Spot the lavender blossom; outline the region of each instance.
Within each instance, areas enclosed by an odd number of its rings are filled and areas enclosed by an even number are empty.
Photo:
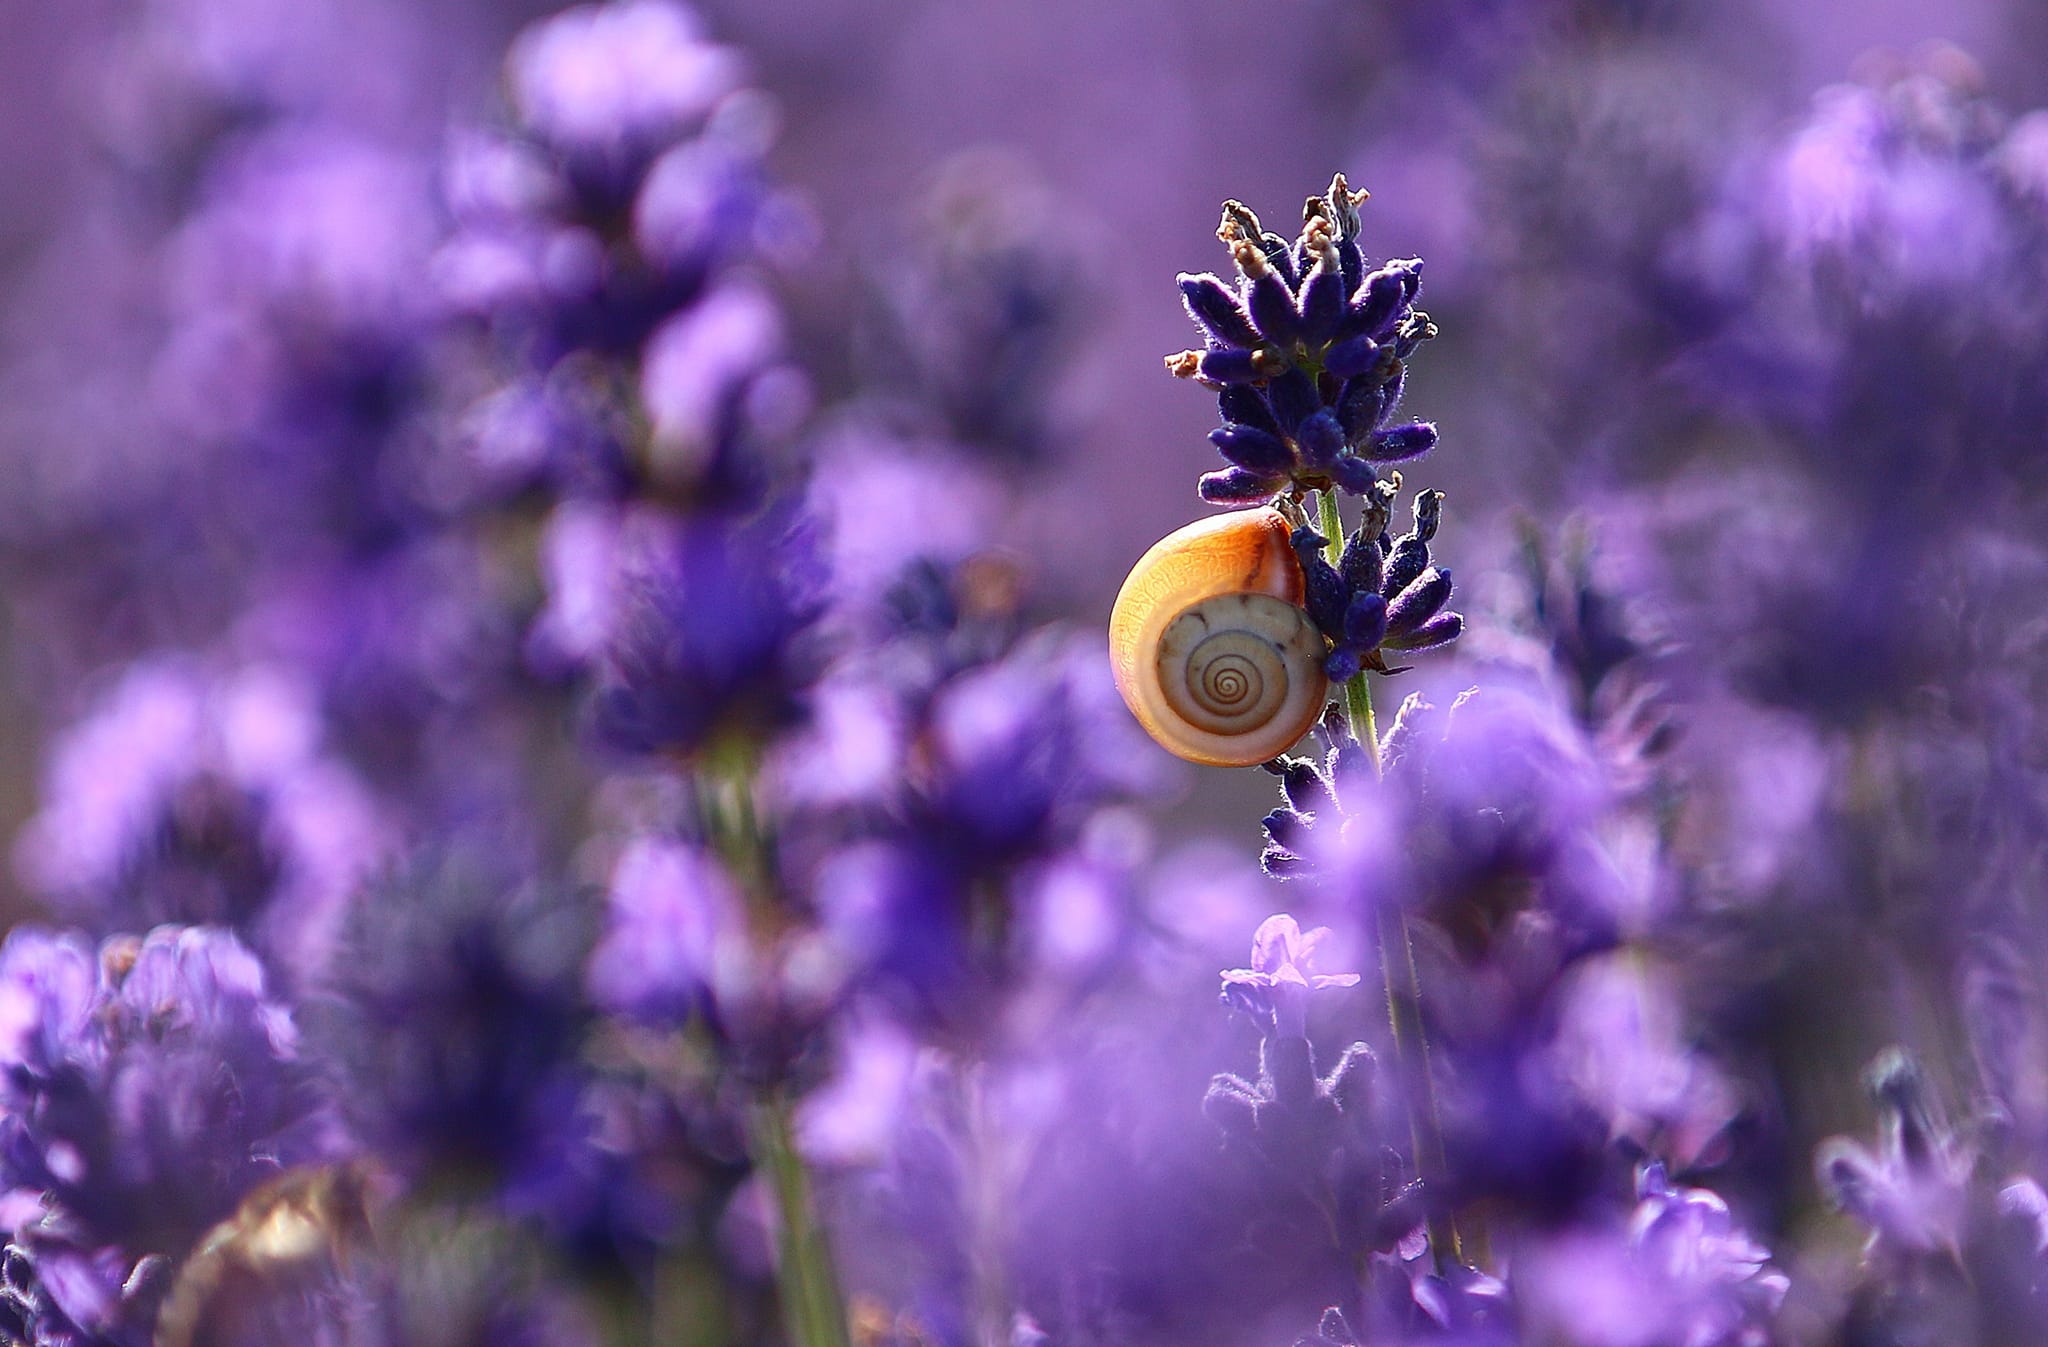
[[[1365,670],[1386,674],[1402,671],[1387,668],[1382,651],[1420,651],[1448,644],[1463,632],[1464,618],[1446,608],[1452,593],[1451,570],[1430,564],[1429,543],[1434,537],[1440,520],[1442,492],[1424,491],[1415,496],[1413,530],[1395,540],[1386,533],[1388,483],[1374,483],[1366,519],[1345,543],[1338,563],[1333,566],[1325,555],[1328,540],[1307,526],[1296,528],[1291,541],[1304,571],[1307,610],[1332,646],[1324,670],[1332,682],[1345,683]]]
[[[17,862],[29,879],[65,913],[104,932],[147,929],[164,921],[231,926],[297,979],[318,963],[346,893],[385,844],[370,793],[345,766],[321,754],[311,692],[282,669],[250,668],[220,677],[191,662],[163,658],[132,667],[90,717],[72,729],[53,754],[46,805],[18,842]]]
[[[991,650],[981,623],[962,618],[933,629],[910,628],[851,676],[862,687],[866,711],[883,717],[896,768],[877,779],[877,792],[839,800],[843,844],[799,861],[816,867],[815,891],[826,929],[855,965],[866,969],[913,1018],[927,1022],[971,1021],[997,1008],[996,991],[1025,976],[1036,954],[1075,948],[1031,916],[1063,890],[1056,881],[1103,807],[1129,794],[1144,779],[1130,752],[1132,732],[1109,682],[1100,646],[1049,629]],[[1090,925],[1106,920],[1103,905],[1085,902],[1072,910]]]
[[[162,926],[143,937],[115,937],[96,949],[81,937],[20,928],[0,950],[0,986],[8,1005],[1,1183],[9,1193],[41,1192],[94,1249],[116,1244],[131,1254],[180,1251],[281,1165],[319,1153],[313,1094],[289,1011],[271,997],[260,962],[231,935],[216,930]]]
[[[803,521],[780,509],[755,517],[704,516],[679,520],[651,510],[591,518],[591,528],[566,531],[580,519],[565,512],[553,561],[552,655],[587,663],[594,676],[591,710],[598,733],[608,742],[627,751],[688,753],[722,742],[744,742],[789,726],[802,715],[802,693],[813,671],[802,640],[821,610],[815,540]]]
[[[469,419],[479,455],[501,466],[507,487],[534,481],[580,493],[657,496],[725,508],[757,504],[765,481],[753,452],[796,398],[791,378],[778,370],[782,329],[773,307],[739,268],[769,251],[779,210],[761,178],[766,113],[742,88],[736,54],[705,40],[692,13],[664,0],[638,0],[630,5],[578,7],[537,23],[519,37],[508,63],[518,122],[506,135],[473,138],[458,147],[449,179],[459,229],[438,260],[444,290],[452,307],[481,321],[509,379],[473,407]],[[644,417],[620,405],[637,398]]]
[[[1263,228],[1256,215],[1237,201],[1226,202],[1219,234],[1242,278],[1235,289],[1209,274],[1180,276],[1184,303],[1206,340],[1205,348],[1167,357],[1168,371],[1218,390],[1224,426],[1209,436],[1232,466],[1202,478],[1201,495],[1213,503],[1250,503],[1289,491],[1338,489],[1366,495],[1376,481],[1374,465],[1415,459],[1435,446],[1437,428],[1428,422],[1387,425],[1402,393],[1408,357],[1437,330],[1413,304],[1419,285],[1420,260],[1392,261],[1367,274],[1357,239],[1365,192],[1352,190],[1339,173],[1325,196],[1308,199],[1301,236],[1292,244]]]
[[[1311,972],[1315,950],[1330,934],[1327,927],[1303,932],[1291,914],[1276,914],[1263,922],[1254,934],[1250,969],[1226,970],[1222,975],[1224,1000],[1262,1025],[1268,1037],[1303,1037],[1307,998],[1309,991],[1356,986],[1360,979],[1357,973],[1323,974]]]
[[[579,1126],[572,1109],[583,1077],[577,1056],[590,1014],[581,994],[582,969],[590,938],[585,902],[525,873],[507,856],[487,854],[472,840],[385,876],[356,895],[309,1011],[309,1035],[328,1069],[340,1112],[356,1137],[410,1182],[453,1178],[491,1190],[525,1176],[559,1150],[561,1134]]]
[[[1888,1334],[1907,1342],[1931,1342],[1949,1337],[2020,1341],[2039,1334],[2048,1322],[2048,1299],[2043,1298],[2043,1203],[2038,1185],[2024,1174],[1987,1182],[1973,1141],[1948,1123],[1920,1067],[1896,1048],[1880,1056],[1868,1074],[1869,1088],[1882,1113],[1878,1148],[1839,1136],[1823,1142],[1815,1157],[1816,1176],[1833,1204],[1869,1230],[1864,1265],[1850,1308],[1851,1331]]]
[[[1790,1281],[1770,1266],[1768,1252],[1737,1227],[1726,1204],[1710,1190],[1672,1186],[1661,1164],[1646,1164],[1638,1180],[1638,1203],[1624,1235],[1613,1231],[1577,1231],[1531,1252],[1516,1285],[1527,1315],[1540,1332],[1564,1333],[1569,1340],[1608,1347],[1765,1347],[1778,1340],[1774,1323]]]

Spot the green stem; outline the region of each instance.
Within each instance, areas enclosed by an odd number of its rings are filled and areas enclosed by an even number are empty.
[[[777,1092],[761,1100],[752,1113],[755,1150],[773,1188],[778,1218],[778,1278],[786,1327],[792,1347],[851,1347],[846,1315],[829,1247],[815,1215],[808,1172],[794,1142],[792,1111],[786,1098]]]
[[[1417,1172],[1427,1182],[1440,1180],[1447,1171],[1447,1158],[1442,1140],[1440,1107],[1436,1093],[1427,1037],[1420,1019],[1421,981],[1405,913],[1382,903],[1377,918],[1379,955],[1392,1044],[1402,1079],[1411,1092],[1419,1086],[1426,1109],[1407,1108],[1412,1153]],[[1343,685],[1346,721],[1353,739],[1366,747],[1376,779],[1384,774],[1368,673],[1362,671]],[[1336,490],[1319,493],[1319,517],[1329,563],[1339,567],[1345,538]],[[1455,1222],[1433,1214],[1428,1223],[1430,1249],[1439,1273],[1446,1271],[1446,1257],[1463,1258]]]
[[[1376,779],[1383,774],[1374,707],[1366,673],[1362,671],[1344,686],[1347,716],[1355,738],[1359,739],[1367,748]]]
[[[847,1311],[824,1228],[818,1219],[810,1175],[795,1141],[792,1101],[780,1087],[765,1085],[748,1113],[753,1155],[771,1186],[777,1211],[778,1279],[782,1310],[790,1347],[851,1347]],[[746,744],[708,755],[697,781],[704,830],[744,894],[755,940],[772,942],[784,902],[762,824],[753,805],[755,757]]]

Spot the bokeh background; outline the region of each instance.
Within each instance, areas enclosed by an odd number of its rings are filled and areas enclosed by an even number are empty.
[[[1744,176],[1810,113],[1821,90],[1954,49],[1991,105],[2018,116],[2043,98],[2043,18],[2025,2],[1844,4],[1290,3],[1254,19],[1225,4],[812,4],[702,3],[711,32],[741,49],[779,124],[769,164],[810,217],[803,254],[779,276],[798,362],[828,407],[856,392],[892,359],[873,321],[877,290],[945,210],[978,211],[1029,254],[1033,273],[1000,301],[1028,310],[1044,341],[1018,394],[1039,422],[1026,428],[1039,468],[992,513],[1043,611],[1098,622],[1130,558],[1199,508],[1188,483],[1209,465],[1207,399],[1161,376],[1157,358],[1190,342],[1169,278],[1225,265],[1211,234],[1217,201],[1236,196],[1285,224],[1296,199],[1338,167],[1375,194],[1367,219],[1371,251],[1428,259],[1428,307],[1444,332],[1413,382],[1410,409],[1441,424],[1448,447],[1428,468],[1482,548],[1508,512],[1583,509],[1614,484],[1649,485],[1697,444],[1655,406],[1652,385],[1704,317],[1686,269],[1715,266],[1706,211],[1762,204],[1769,186]],[[506,40],[543,6],[439,3],[297,17],[291,6],[197,1],[173,6],[87,4],[9,16],[5,240],[9,361],[7,459],[18,570],[51,564],[53,534],[90,559],[100,472],[158,454],[144,442],[172,300],[109,251],[165,240],[191,206],[178,179],[226,104],[269,102],[397,154],[430,183],[451,133],[500,107],[499,60]],[[11,631],[5,820],[15,829],[30,813],[52,699],[103,667],[107,651],[67,650],[18,596]],[[1240,777],[1189,783],[1204,824],[1240,818],[1263,787]],[[116,584],[95,599],[137,623],[150,598]]]
[[[508,835],[507,865],[606,887],[614,939],[637,892],[716,889],[662,846],[685,798],[715,834],[758,780],[698,749],[704,705],[744,726],[803,896],[766,944],[817,921],[842,1001],[807,1021],[821,976],[791,936],[772,975],[704,938],[705,990],[732,1022],[707,1092],[762,1071],[818,1104],[807,1125],[853,1284],[957,1341],[1026,1308],[1061,1341],[1288,1341],[1345,1272],[1290,1225],[1231,1227],[1256,1196],[1196,1107],[1214,1072],[1251,1069],[1259,1036],[1213,1007],[1258,918],[1291,906],[1334,927],[1333,967],[1360,955],[1376,912],[1454,890],[1441,951],[1454,1163],[1525,1245],[1532,1341],[1763,1342],[1574,1320],[1563,1285],[1613,1252],[1615,1176],[1650,1155],[1721,1194],[1794,1277],[1781,1341],[1955,1341],[2010,1312],[2000,1291],[1922,1315],[1933,1337],[1855,1337],[1893,1304],[1859,1280],[1863,1248],[1979,1249],[1958,1181],[1838,1216],[1812,1173],[1815,1147],[1877,1126],[1861,1071],[1897,1043],[2015,1175],[2048,1160],[2041,891],[2048,780],[2048,111],[2048,10],[2034,0],[1270,0],[701,1],[702,36],[580,59],[529,37],[551,6],[450,0],[93,0],[8,13],[0,73],[0,919],[76,922],[97,937],[171,918],[236,924],[295,994],[365,885],[440,836]],[[1190,769],[1138,739],[1103,693],[1098,644],[1117,585],[1150,542],[1200,514],[1215,403],[1161,360],[1196,343],[1173,277],[1229,265],[1214,232],[1220,202],[1239,198],[1283,234],[1336,170],[1363,188],[1366,254],[1425,259],[1421,302],[1442,332],[1413,358],[1403,409],[1440,427],[1440,446],[1403,475],[1448,497],[1436,555],[1456,570],[1468,636],[1381,686],[1385,701],[1491,685],[1431,806],[1489,820],[1477,835],[1401,815],[1385,863],[1347,891],[1279,890],[1255,870],[1271,775]],[[606,510],[624,500],[719,521],[759,505],[757,474],[816,518],[838,642],[918,624],[904,568],[925,560],[962,609],[1047,635],[962,661],[1003,670],[957,704],[977,759],[962,781],[863,739],[862,692],[804,667],[766,533],[688,534],[668,621],[736,660],[652,689],[603,576],[649,541]],[[664,1293],[709,1306],[699,1340],[771,1338],[769,1237],[746,1201],[747,1148],[706,1122],[673,1154],[646,1143],[699,1228],[643,1241],[696,1261]],[[951,889],[902,858],[1004,791],[1048,725],[1071,733],[1014,869]],[[635,102],[640,57],[702,80],[673,180],[622,206],[648,166],[603,137],[673,110]],[[1016,1142],[902,1116],[918,1052],[947,1059]],[[911,890],[962,899],[961,930],[852,952],[831,942]],[[595,223],[536,241],[535,144]],[[799,821],[868,791],[897,807],[889,847],[841,818],[807,842]],[[401,1154],[454,1116],[390,1107],[377,1155]],[[617,287],[584,247],[593,233],[656,258]],[[520,950],[519,976],[582,989],[588,963]],[[1317,1024],[1327,1040],[1380,1033],[1370,996]],[[451,992],[434,1006],[488,1040],[497,1022]],[[554,1087],[507,1068],[503,1096],[531,1108]],[[403,1019],[414,985],[349,993]],[[825,734],[787,740],[793,695]],[[1621,1270],[1591,1300],[1649,1294]]]

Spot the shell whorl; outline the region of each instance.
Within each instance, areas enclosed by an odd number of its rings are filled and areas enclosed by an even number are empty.
[[[1180,757],[1211,765],[1251,765],[1269,759],[1294,744],[1321,715],[1328,691],[1321,665],[1327,645],[1302,608],[1303,574],[1289,543],[1290,527],[1277,510],[1261,509],[1211,517],[1176,531],[1150,549],[1127,578],[1111,616],[1111,644],[1117,684],[1132,712],[1156,740]]]

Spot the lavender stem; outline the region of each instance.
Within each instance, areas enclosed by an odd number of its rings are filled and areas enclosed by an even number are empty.
[[[1419,971],[1405,914],[1382,906],[1377,919],[1382,982],[1386,997],[1390,1034],[1402,1078],[1411,1088],[1419,1082],[1428,1108],[1421,1112],[1404,1100],[1415,1167],[1426,1183],[1448,1172],[1426,1035],[1420,1021],[1421,992]],[[1346,724],[1354,740],[1366,746],[1376,779],[1384,774],[1368,675],[1363,669],[1343,685]],[[1318,492],[1319,524],[1326,541],[1326,554],[1333,566],[1340,565],[1345,536],[1336,490]],[[1446,1255],[1462,1260],[1463,1255],[1455,1222],[1433,1213],[1428,1220],[1430,1249],[1439,1273],[1445,1269]],[[1397,947],[1404,954],[1405,980],[1393,959]],[[1403,991],[1409,1008],[1403,1009]]]
[[[808,1172],[794,1140],[791,1112],[787,1098],[778,1092],[769,1094],[755,1108],[753,1118],[754,1150],[770,1181],[777,1210],[778,1276],[785,1322],[793,1347],[851,1347],[846,1317],[835,1268],[823,1230],[816,1218]]]

